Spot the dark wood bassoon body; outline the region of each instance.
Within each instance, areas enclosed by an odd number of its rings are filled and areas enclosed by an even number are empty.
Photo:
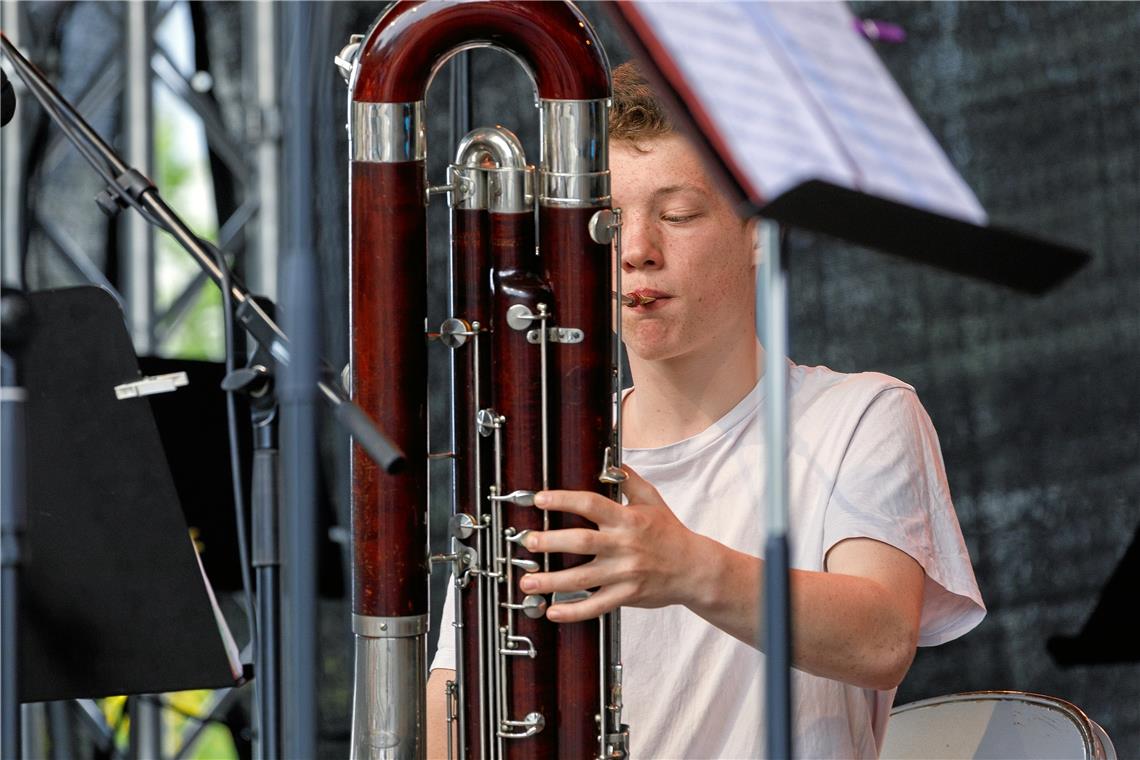
[[[428,575],[426,463],[426,406],[428,341],[425,335],[427,235],[423,99],[432,75],[449,56],[469,46],[495,45],[520,59],[534,78],[543,120],[543,153],[539,171],[514,163],[509,131],[471,133],[449,175],[455,312],[439,331],[439,342],[454,350],[456,505],[451,553],[462,632],[456,654],[463,663],[455,703],[464,757],[562,758],[624,757],[623,728],[609,722],[604,630],[598,621],[556,627],[540,613],[551,601],[523,595],[517,583],[525,572],[582,563],[590,558],[533,555],[520,544],[523,531],[586,524],[534,508],[532,494],[547,487],[612,492],[599,478],[614,440],[612,425],[611,263],[609,245],[592,240],[589,222],[610,206],[605,126],[611,86],[605,54],[587,20],[569,3],[395,2],[360,43],[350,81],[352,382],[354,397],[414,463],[400,476],[385,475],[355,446],[353,456],[354,631],[357,642],[352,751],[355,758],[415,758],[424,755],[424,652]],[[536,254],[533,202],[539,204]]]

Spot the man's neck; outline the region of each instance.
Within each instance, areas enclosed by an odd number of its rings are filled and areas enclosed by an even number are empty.
[[[671,444],[700,433],[738,404],[755,386],[760,374],[764,353],[755,337],[743,340],[730,347],[724,346],[717,350],[660,361],[643,361],[631,353],[629,359],[635,390],[627,396],[623,405],[623,445],[632,448],[652,448]]]

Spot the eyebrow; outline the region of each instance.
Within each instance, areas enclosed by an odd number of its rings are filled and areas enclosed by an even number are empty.
[[[690,184],[682,184],[680,185],[672,185],[656,189],[652,194],[654,199],[664,196],[688,191],[696,193],[700,195],[707,195],[706,191],[696,185]]]

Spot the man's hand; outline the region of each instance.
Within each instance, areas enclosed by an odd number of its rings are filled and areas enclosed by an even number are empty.
[[[594,492],[546,490],[536,495],[535,504],[539,508],[575,514],[596,524],[598,529],[572,529],[530,532],[523,543],[531,552],[562,552],[594,556],[593,560],[577,567],[556,572],[528,574],[519,582],[523,592],[543,594],[598,588],[588,599],[578,602],[550,605],[547,614],[549,619],[559,622],[574,622],[593,618],[620,606],[651,608],[689,603],[700,546],[708,540],[692,532],[679,521],[654,487],[628,467],[623,467],[628,476],[621,487],[629,502],[626,507]]]
[[[524,592],[545,594],[594,588],[599,589],[584,601],[549,606],[546,616],[555,622],[574,622],[593,618],[620,606],[655,608],[678,603],[750,646],[758,646],[761,613],[758,594],[763,582],[763,561],[690,531],[676,518],[654,487],[627,467],[628,478],[622,487],[630,503],[626,507],[592,492],[548,491],[536,495],[536,506],[576,514],[596,524],[599,528],[530,532],[523,543],[533,552],[564,552],[595,556],[589,563],[557,572],[528,574],[519,581]],[[898,685],[913,658],[919,630],[925,574],[916,561],[895,547],[865,537],[842,540],[827,554],[824,571],[791,570],[794,665],[804,671],[868,688],[888,689]]]

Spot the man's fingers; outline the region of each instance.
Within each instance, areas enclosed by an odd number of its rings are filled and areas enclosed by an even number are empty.
[[[593,555],[598,553],[602,535],[597,531],[588,529],[564,529],[547,531],[530,531],[522,542],[527,550],[535,553],[552,552],[559,552],[586,555]]]
[[[544,573],[532,573],[524,575],[520,580],[520,587],[525,593],[542,594],[577,591],[600,585],[602,577],[596,562],[592,561],[585,564],[572,568],[554,572]]]
[[[576,514],[600,526],[612,524],[620,515],[621,506],[599,494],[583,491],[548,490],[539,492],[535,497],[535,505],[540,508]]]
[[[593,619],[620,606],[623,594],[619,587],[610,586],[600,589],[585,600],[550,605],[547,610],[548,619],[560,623],[570,623]]]
[[[664,500],[653,486],[628,465],[621,466],[628,476],[621,486],[622,491],[626,496],[630,504],[665,504]]]

